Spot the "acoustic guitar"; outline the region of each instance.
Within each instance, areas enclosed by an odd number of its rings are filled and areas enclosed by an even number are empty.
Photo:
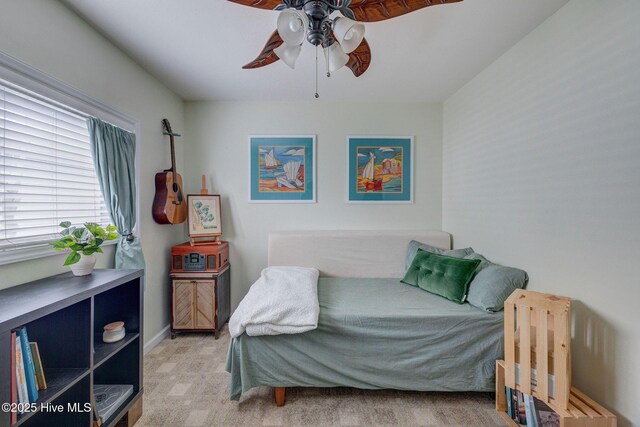
[[[180,135],[173,132],[168,119],[162,119],[164,134],[170,136],[171,154],[171,168],[165,170],[155,175],[155,196],[153,201],[152,210],[153,219],[160,224],[178,224],[184,222],[187,217],[187,203],[182,188],[182,177],[176,171],[174,143],[174,137]]]

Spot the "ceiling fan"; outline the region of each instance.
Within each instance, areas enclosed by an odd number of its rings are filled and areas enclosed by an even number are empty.
[[[304,39],[316,47],[320,45],[324,48],[328,71],[334,71],[346,65],[359,78],[369,67],[371,60],[371,51],[364,35],[364,26],[361,22],[370,22],[383,21],[434,5],[459,2],[463,0],[228,0],[234,3],[261,9],[281,11],[278,20],[278,28],[271,36],[257,58],[241,68],[248,69],[263,67],[282,59],[289,67],[294,68]],[[329,17],[335,10],[343,15],[333,19]]]
[[[364,26],[361,22],[373,22],[387,20],[431,6],[441,4],[456,3],[464,0],[228,0],[234,3],[257,8],[280,11],[278,18],[277,27],[256,59],[242,67],[246,69],[252,69],[269,65],[281,59],[290,67],[294,68],[304,39],[316,47],[322,46],[327,64],[327,74],[346,65],[357,78],[368,69],[371,59],[370,48],[364,36]],[[343,16],[331,18],[330,15],[336,10]]]

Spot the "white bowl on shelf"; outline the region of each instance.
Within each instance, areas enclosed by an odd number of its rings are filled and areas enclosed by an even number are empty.
[[[111,343],[116,342],[122,340],[125,336],[126,332],[124,326],[124,322],[120,321],[108,324],[104,326],[103,338],[103,342],[107,343]]]

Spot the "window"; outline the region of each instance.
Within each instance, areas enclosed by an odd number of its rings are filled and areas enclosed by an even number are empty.
[[[41,245],[54,239],[59,229],[58,223],[68,220],[75,224],[87,222],[96,222],[104,225],[110,222],[96,176],[90,151],[88,130],[83,116],[73,110],[34,95],[25,90],[0,82],[0,255],[18,249]]]

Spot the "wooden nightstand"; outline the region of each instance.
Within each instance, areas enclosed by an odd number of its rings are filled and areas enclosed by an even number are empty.
[[[220,331],[229,318],[230,314],[230,266],[228,260],[228,242],[222,244],[191,246],[187,243],[172,247],[171,298],[171,310],[172,314],[171,335],[172,340],[178,332],[198,332],[209,331],[214,333],[217,340]]]

